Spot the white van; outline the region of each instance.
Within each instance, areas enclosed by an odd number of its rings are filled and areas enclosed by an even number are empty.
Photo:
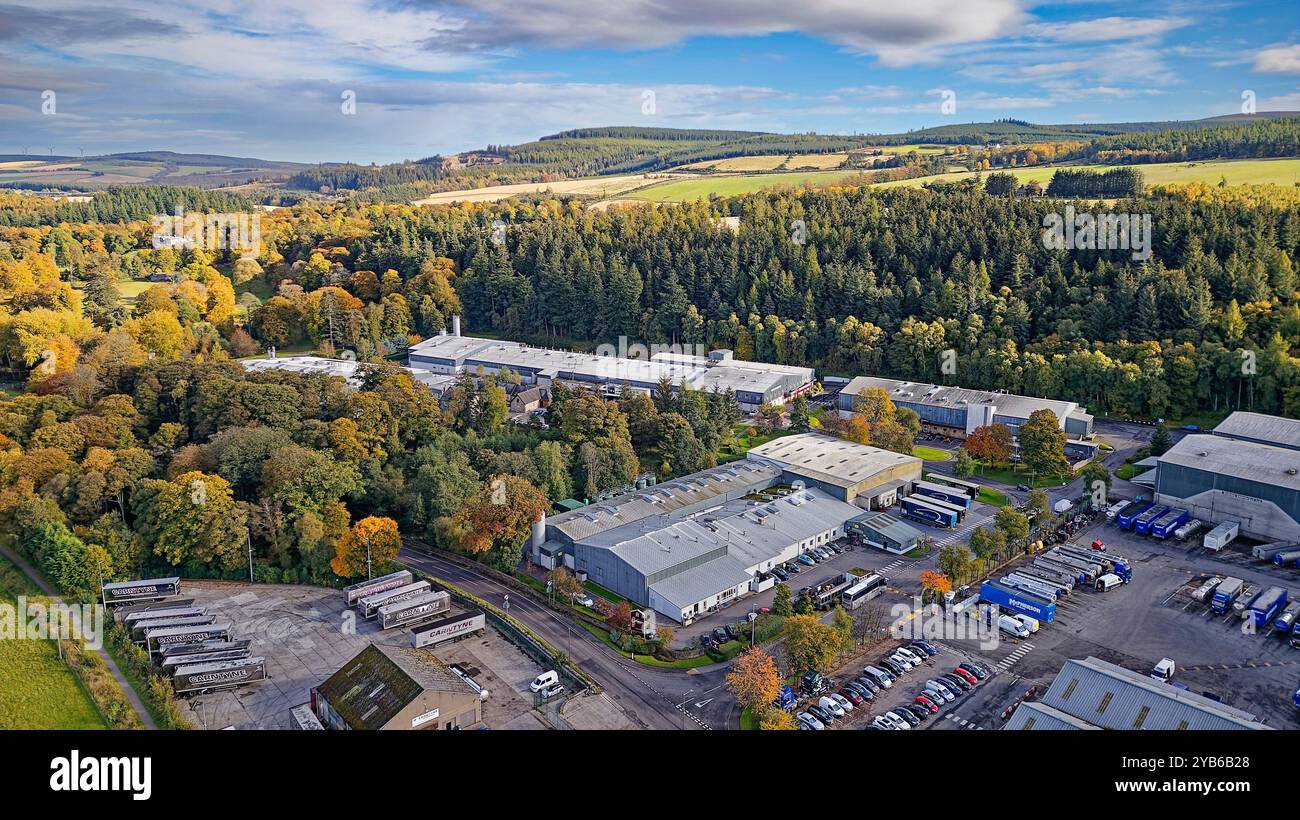
[[[535,693],[540,692],[547,687],[559,683],[558,673],[552,669],[537,676],[530,684],[530,690]]]
[[[925,656],[920,655],[917,651],[907,648],[901,647],[896,650],[896,654],[900,654],[911,660],[913,666],[920,666]]]
[[[880,685],[883,689],[887,689],[891,687],[893,682],[893,677],[882,670],[874,666],[868,666],[864,668],[864,673],[868,675]]]
[[[1040,624],[1038,620],[1022,613],[1017,613],[1012,616],[1021,621],[1026,627],[1028,627],[1031,633],[1035,633],[1039,630]]]
[[[1031,634],[1029,629],[1023,622],[1016,618],[1008,615],[1003,615],[999,617],[999,627],[1001,630],[1017,637],[1023,638],[1027,637]]]
[[[818,706],[823,710],[831,714],[833,717],[838,718],[845,716],[846,712],[842,706],[835,700],[828,696],[822,696],[818,702]]]
[[[1116,574],[1108,573],[1098,577],[1095,588],[1099,591],[1106,592],[1113,588],[1122,584],[1122,580]]]

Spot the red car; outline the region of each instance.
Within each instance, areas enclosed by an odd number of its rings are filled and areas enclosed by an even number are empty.
[[[914,699],[915,704],[927,710],[932,714],[939,712],[939,707],[934,703],[925,695],[917,695]]]
[[[1093,542],[1091,546],[1093,550],[1104,551],[1106,550],[1106,546],[1102,540],[1098,539]]]
[[[852,690],[847,688],[843,688],[837,693],[839,694],[847,699],[856,706],[864,703],[862,696]]]
[[[957,675],[971,684],[975,686],[978,682],[978,679],[970,672],[960,667],[953,668],[953,674]]]

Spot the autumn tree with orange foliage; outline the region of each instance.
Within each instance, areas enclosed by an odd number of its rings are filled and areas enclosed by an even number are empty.
[[[338,575],[346,578],[357,577],[367,572],[368,562],[370,567],[383,567],[395,559],[401,545],[401,541],[397,523],[391,518],[370,516],[359,521],[345,534],[336,547],[336,553],[330,564],[332,570]]]
[[[923,590],[935,598],[941,597],[951,591],[952,587],[950,579],[942,573],[934,570],[925,570],[920,573],[920,579]]]
[[[725,679],[726,685],[741,706],[757,712],[765,708],[777,697],[780,686],[780,678],[774,658],[762,647],[755,647],[747,650],[737,657]]]
[[[990,466],[999,467],[1008,464],[1012,453],[1012,436],[1009,428],[1002,424],[979,426],[969,434],[964,444],[966,451],[973,457]]]
[[[526,479],[503,474],[491,476],[474,496],[467,500],[451,519],[448,529],[449,542],[458,550],[474,555],[490,554],[493,565],[507,571],[514,569],[522,558],[522,548],[534,522],[550,508],[550,502],[544,493]]]

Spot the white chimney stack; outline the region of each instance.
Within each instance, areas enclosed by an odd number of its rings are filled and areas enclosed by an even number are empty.
[[[532,534],[530,546],[535,552],[544,543],[545,539],[546,514],[543,512],[532,526]]]
[[[457,337],[461,336],[461,319],[460,315],[453,315],[452,320],[452,335]]]

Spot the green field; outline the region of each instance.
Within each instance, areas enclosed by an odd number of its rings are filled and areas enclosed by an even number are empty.
[[[1194,182],[1217,184],[1224,178],[1229,185],[1258,184],[1274,184],[1290,186],[1300,181],[1300,159],[1292,158],[1277,159],[1223,160],[1183,163],[1159,163],[1133,166],[1142,172],[1148,186]],[[975,176],[975,172],[957,172],[934,176],[880,183],[878,187],[919,187],[926,183],[937,181],[955,181]],[[1036,181],[1046,184],[1058,168],[1051,166],[1037,166],[1032,168],[1004,169],[1022,182]],[[1085,165],[1076,167],[1099,171],[1112,170],[1115,166]]]
[[[750,193],[769,188],[783,186],[819,185],[829,183],[860,171],[813,171],[748,175],[716,176],[670,182],[641,189],[624,194],[623,198],[653,201],[682,201],[706,198],[711,195],[730,196]]]
[[[1290,186],[1300,182],[1300,158],[1279,159],[1221,160],[1185,163],[1162,163],[1135,166],[1142,172],[1148,186],[1193,182],[1215,185],[1225,179],[1229,185],[1258,184],[1274,184]],[[652,201],[683,201],[706,198],[712,195],[725,196],[741,195],[779,186],[825,185],[860,172],[841,170],[782,173],[718,175],[694,179],[673,181],[627,193],[624,197]],[[877,187],[920,187],[928,183],[957,181],[974,177],[977,172],[963,171],[881,183]],[[999,169],[1014,175],[1022,182],[1036,181],[1046,185],[1059,166],[1036,166],[1031,168]],[[1117,166],[1083,165],[1073,167],[1102,171],[1112,169]]]
[[[60,657],[55,643],[48,641],[24,640],[0,638],[0,730],[15,729],[103,729],[107,726],[79,679]],[[8,561],[0,559],[0,602],[13,607],[17,594],[27,595],[35,592],[25,577]]]
[[[952,454],[948,451],[942,449],[922,446],[914,446],[912,450],[912,455],[918,458],[929,461],[946,461],[953,458]]]

